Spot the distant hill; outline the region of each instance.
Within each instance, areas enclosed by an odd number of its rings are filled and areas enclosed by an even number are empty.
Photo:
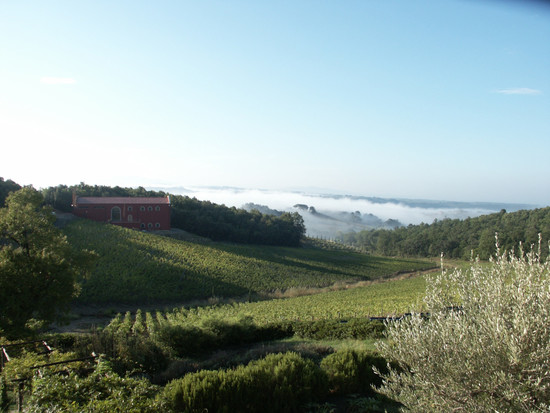
[[[494,202],[474,202],[456,201],[434,200],[419,199],[399,198],[387,198],[347,195],[335,195],[329,194],[327,195],[320,195],[321,197],[335,199],[341,199],[345,198],[353,200],[365,200],[377,204],[401,204],[412,208],[451,209],[477,209],[490,211],[491,210],[498,210],[505,206],[510,211],[515,211],[523,209],[531,209],[535,207],[534,205],[521,203],[506,203],[506,204]]]
[[[391,256],[410,256],[437,257],[442,253],[451,258],[469,258],[472,252],[484,260],[495,253],[495,233],[498,233],[499,245],[506,250],[517,249],[520,242],[529,250],[531,244],[537,244],[540,233],[543,240],[542,253],[544,257],[548,252],[548,242],[550,238],[550,207],[536,209],[507,212],[503,208],[500,212],[462,220],[458,219],[446,219],[428,224],[413,225],[397,228],[391,231],[385,230],[375,230],[344,234],[339,238],[342,242],[360,248],[368,252]]]
[[[284,212],[269,208],[268,206],[256,204],[251,202],[250,202],[243,205],[243,209],[244,209],[249,212],[256,211],[257,211],[263,214],[270,215],[281,216]]]
[[[338,234],[348,232],[354,232],[372,229],[392,229],[403,225],[398,220],[390,219],[384,221],[375,215],[370,213],[362,215],[360,211],[349,212],[343,211],[334,211],[324,210],[321,212],[313,205],[309,206],[304,204],[297,204],[292,207],[299,212],[303,219],[309,236],[332,239],[336,238]]]

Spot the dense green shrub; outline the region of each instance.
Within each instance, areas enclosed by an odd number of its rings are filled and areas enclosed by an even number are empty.
[[[525,255],[519,248],[519,253],[498,253],[488,266],[474,261],[468,271],[457,270],[432,277],[428,282],[425,303],[430,312],[429,320],[416,313],[410,318],[388,325],[387,340],[379,343],[378,348],[382,355],[397,362],[401,370],[391,369],[390,373],[384,375],[385,384],[380,391],[404,404],[408,410],[415,412],[445,412],[456,411],[479,412],[522,412],[547,411],[550,407],[550,260],[541,261],[539,253],[531,252]]]
[[[35,377],[32,386],[33,391],[27,402],[26,412],[77,412],[88,411],[109,413],[114,412],[130,412],[141,413],[167,411],[162,403],[155,398],[158,391],[157,387],[150,384],[146,380],[122,377],[116,375],[105,362],[100,362],[92,374],[86,377],[81,377],[72,371],[69,375],[47,374],[43,378]]]
[[[322,360],[321,365],[322,369],[328,377],[330,391],[335,394],[345,395],[346,394],[369,394],[373,393],[372,386],[378,386],[382,385],[381,378],[374,372],[373,367],[377,367],[378,371],[386,372],[386,360],[377,354],[369,352],[361,352],[353,350],[342,350],[329,355]]]
[[[60,351],[71,351],[78,346],[79,339],[83,336],[77,333],[56,333],[54,334],[49,334],[44,336],[45,340],[49,343],[51,347],[58,349]]]
[[[201,321],[201,326],[203,330],[214,337],[212,345],[220,348],[233,345],[238,345],[254,341],[256,327],[251,317],[242,317],[238,319],[220,319],[212,317],[209,317]]]
[[[200,326],[185,324],[166,324],[159,327],[156,338],[159,342],[173,350],[174,354],[179,357],[192,356],[200,356],[221,348],[253,342],[255,339],[255,331],[256,327],[251,323],[245,322],[241,323],[209,318],[202,322]]]
[[[346,413],[397,413],[402,412],[400,404],[380,394],[376,394],[368,397],[357,395],[353,395],[347,398]]]
[[[157,333],[156,340],[164,346],[172,351],[174,356],[178,357],[191,356],[199,356],[207,353],[214,348],[215,336],[210,332],[202,329],[196,326],[188,325],[184,325],[166,324],[159,328]]]
[[[211,317],[206,317],[194,323],[182,321],[178,322],[164,320],[161,312],[155,321],[150,313],[146,313],[145,321],[142,312],[138,310],[134,321],[129,313],[124,315],[118,314],[102,332],[96,332],[92,336],[93,343],[86,346],[88,352],[92,351],[107,355],[112,362],[116,372],[121,373],[135,369],[139,369],[149,373],[156,373],[163,369],[167,366],[167,359],[171,357],[199,357],[217,350],[240,345],[263,341],[268,341],[293,336],[293,331],[290,322],[276,323],[259,326],[254,323],[251,317],[230,317],[222,319]]]
[[[347,324],[347,328],[349,332],[349,338],[361,339],[372,338],[374,339],[383,337],[385,329],[385,325],[382,321],[378,320],[371,320],[367,322],[364,318],[355,318],[349,320]]]
[[[355,339],[382,338],[385,327],[383,323],[376,320],[372,321],[367,318],[353,318],[351,319],[332,319],[313,321],[306,321],[296,322],[292,324],[293,331],[298,337],[321,340],[322,339]]]
[[[168,355],[153,341],[145,337],[137,335],[133,335],[120,339],[115,339],[113,344],[116,346],[113,362],[117,364],[117,369],[121,374],[135,370],[149,374],[153,374],[161,372],[167,367],[169,359]],[[108,341],[108,336],[104,338]]]
[[[71,302],[79,293],[78,280],[89,272],[96,255],[83,249],[74,248],[54,224],[55,220],[51,209],[42,205],[43,199],[42,195],[32,187],[26,187],[11,193],[6,199],[6,207],[0,209],[0,334],[12,339],[33,336],[39,329],[63,320],[69,311]]]
[[[77,358],[76,354],[72,352],[62,353],[56,350],[51,352],[47,352],[37,347],[36,349],[24,348],[20,348],[18,352],[16,348],[10,348],[10,361],[5,364],[2,372],[8,383],[12,384],[16,380],[30,380],[36,371],[33,367],[51,363],[56,363]],[[77,362],[71,363],[71,367],[75,370],[84,369],[88,367],[88,362]],[[63,362],[49,367],[48,371],[56,372],[64,370],[66,367]]]
[[[143,334],[124,333],[124,330],[116,331],[109,327],[102,331],[94,331],[90,334],[74,336],[73,348],[81,358],[87,356],[93,352],[104,355],[110,362],[113,369],[117,374],[124,375],[136,371],[151,375],[157,374],[163,371],[168,365],[170,357],[170,352],[166,349],[160,346],[148,336]],[[63,339],[62,343],[68,344],[68,339]]]
[[[3,412],[8,412],[11,401],[8,395],[8,391],[7,380],[5,374],[1,374],[3,375],[0,375],[0,412],[5,413]]]
[[[164,393],[168,406],[176,411],[195,412],[211,411],[220,412],[251,411],[274,412],[297,412],[304,403],[321,398],[326,394],[327,386],[326,378],[322,371],[310,360],[305,360],[296,353],[270,354],[263,359],[252,362],[245,366],[241,366],[233,370],[203,371],[187,375],[182,379],[174,380],[166,386]]]
[[[4,180],[4,178],[0,176],[0,208],[4,207],[5,200],[8,195],[12,192],[15,192],[21,189],[21,186],[10,179]]]
[[[257,327],[255,335],[257,342],[266,341],[271,341],[294,336],[294,331],[293,326],[294,322],[290,321],[282,321],[280,322],[273,322],[259,326]]]
[[[165,369],[169,358],[199,357],[220,349],[247,344],[284,338],[296,335],[303,338],[322,339],[361,339],[381,337],[385,328],[383,323],[365,318],[309,321],[283,321],[257,326],[250,317],[242,316],[222,318],[206,317],[195,321],[175,320],[170,317],[170,322],[161,314],[157,315],[157,321],[153,320],[152,316],[149,312],[145,318],[138,312],[134,322],[129,313],[123,316],[119,313],[105,329],[92,335],[92,343],[86,347],[88,353],[92,351],[107,355],[112,362],[116,372],[122,374],[136,369],[151,374],[156,374]]]
[[[258,326],[248,317],[232,319],[218,319],[210,317],[201,321],[199,325],[165,323],[157,328],[155,339],[161,346],[171,349],[174,355],[180,357],[203,355],[216,350],[238,345],[284,338],[295,335],[299,337],[319,340],[326,339],[355,339],[382,338],[385,327],[381,321],[372,321],[367,318],[318,320],[314,321],[285,321]]]

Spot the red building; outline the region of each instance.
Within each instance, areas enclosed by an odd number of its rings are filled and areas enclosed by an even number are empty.
[[[78,197],[74,194],[72,207],[74,215],[100,222],[106,222],[129,228],[148,230],[170,230],[170,200],[169,196],[163,197]]]

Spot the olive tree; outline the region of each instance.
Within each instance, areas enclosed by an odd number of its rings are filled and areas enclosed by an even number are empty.
[[[47,323],[57,320],[69,305],[78,292],[77,278],[86,270],[93,254],[86,252],[74,252],[63,234],[54,226],[55,218],[50,208],[42,206],[43,199],[41,194],[31,187],[25,187],[9,195],[6,200],[6,207],[0,210],[0,332],[7,336],[17,336],[28,332],[27,325],[31,319]]]
[[[539,236],[539,248],[525,254],[520,244],[519,251],[501,252],[497,245],[497,253],[489,264],[473,261],[468,271],[457,269],[434,276],[428,280],[425,301],[429,314],[415,314],[407,319],[389,323],[385,340],[377,344],[379,351],[389,360],[395,361],[398,367],[390,368],[389,374],[383,374],[383,385],[379,390],[384,394],[400,402],[409,410],[415,412],[519,412],[548,411],[550,407],[550,260],[540,260],[541,244]]]

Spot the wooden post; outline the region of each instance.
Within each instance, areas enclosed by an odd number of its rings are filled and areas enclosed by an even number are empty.
[[[23,382],[19,382],[18,384],[17,399],[17,410],[18,412],[22,412],[23,408],[23,394],[24,384]]]

